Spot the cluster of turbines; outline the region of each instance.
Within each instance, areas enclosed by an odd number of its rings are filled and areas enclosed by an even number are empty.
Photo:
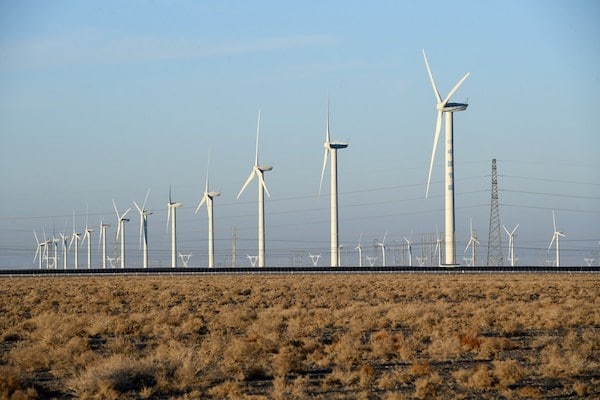
[[[425,51],[423,51],[424,60],[436,100],[437,114],[434,139],[425,195],[427,199],[443,119],[445,115],[445,229],[444,239],[437,237],[436,252],[439,256],[438,265],[451,266],[457,265],[456,260],[454,186],[453,113],[467,110],[468,104],[449,101],[470,74],[466,73],[455,85],[446,97],[442,99],[435,82]],[[319,192],[320,194],[328,160],[330,161],[330,266],[335,267],[340,265],[340,248],[339,244],[337,164],[337,151],[348,147],[347,143],[331,140],[329,124],[329,100],[327,106],[327,120],[324,146],[325,150]],[[60,239],[54,237],[40,241],[35,230],[34,235],[37,245],[34,261],[38,260],[39,268],[42,269],[42,259],[46,259],[47,267],[58,268],[58,242],[62,243],[63,268],[67,269],[67,253],[74,243],[74,268],[78,268],[78,247],[87,240],[87,266],[91,269],[91,235],[93,230],[88,227],[87,218],[83,235],[76,230],[73,216],[73,232],[70,238],[61,232]],[[264,173],[272,170],[272,166],[259,164],[259,138],[261,113],[259,109],[257,121],[255,157],[251,172],[237,196],[238,199],[256,176],[258,183],[258,241],[257,256],[248,256],[252,266],[265,267],[265,241],[264,194],[270,195],[265,182]],[[132,207],[121,213],[113,199],[113,205],[117,220],[116,238],[120,248],[119,255],[114,258],[106,257],[106,230],[109,225],[101,221],[99,243],[102,249],[102,269],[108,260],[114,268],[114,262],[120,263],[120,268],[126,268],[124,225],[128,220],[127,215]],[[204,193],[196,210],[196,214],[204,204],[208,214],[208,268],[215,267],[214,251],[213,200],[221,193],[209,190],[209,180],[210,150],[209,153]],[[171,240],[171,267],[177,267],[177,255],[186,266],[190,256],[177,253],[176,218],[176,211],[183,204],[173,201],[169,188],[169,201],[167,205],[167,227],[170,222]],[[148,251],[147,218],[153,213],[145,208],[149,190],[142,205],[134,204],[140,216],[140,245],[142,249],[142,268],[148,268]],[[471,236],[465,250],[471,248],[471,257],[464,260],[475,265],[478,240],[471,225]],[[504,227],[509,237],[509,260],[512,266],[516,265],[517,258],[514,253],[514,239],[517,226],[510,232]],[[560,266],[559,238],[566,236],[557,230],[553,212],[554,226],[554,233],[550,247],[556,243],[556,266]],[[376,243],[381,249],[383,266],[386,266],[386,233],[382,241]],[[404,238],[408,250],[410,267],[412,265],[412,240]],[[363,265],[361,238],[356,249],[359,254],[359,266]],[[320,255],[310,255],[313,264],[317,265]],[[54,245],[54,256],[49,255],[51,245]],[[367,261],[371,264],[373,259],[367,256]]]

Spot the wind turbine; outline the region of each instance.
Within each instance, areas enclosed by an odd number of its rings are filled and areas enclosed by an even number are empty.
[[[213,201],[214,197],[220,196],[220,192],[214,191],[209,191],[209,176],[210,154],[210,149],[209,151],[207,165],[205,186],[205,190],[202,198],[200,202],[195,211],[196,214],[205,203],[206,205],[208,217],[208,267],[213,269],[214,265],[214,236],[213,213]]]
[[[514,237],[516,236],[515,232],[519,226],[519,224],[517,224],[514,229],[510,232],[509,232],[507,228],[503,225],[503,228],[509,237],[509,251],[508,258],[510,262],[511,267],[514,267],[515,265],[516,260],[514,250]]]
[[[176,209],[182,206],[182,203],[172,201],[171,191],[171,187],[169,187],[169,202],[167,205],[168,210],[167,219],[167,233],[169,228],[169,221],[171,218],[171,267],[176,269],[177,265],[177,253],[176,230]]]
[[[88,227],[88,213],[86,210],[86,224],[81,244],[82,244],[82,246],[86,239],[88,244],[87,249],[87,261],[88,269],[91,269],[91,233],[94,231]]]
[[[466,253],[469,247],[471,247],[471,260],[472,266],[478,265],[477,264],[477,247],[480,243],[477,238],[477,237],[476,233],[474,233],[472,225],[472,219],[470,219],[470,238],[465,248],[464,254],[465,253]]]
[[[321,254],[315,255],[309,253],[309,257],[311,260],[313,264],[313,266],[317,266],[319,259],[321,256]]]
[[[134,201],[134,205],[138,211],[140,215],[140,231],[139,235],[140,247],[142,247],[143,253],[143,268],[148,268],[148,247],[147,224],[147,217],[153,213],[145,209],[146,204],[150,191],[150,187],[147,192],[143,203],[141,207]]]
[[[553,226],[554,228],[553,235],[552,239],[548,248],[549,251],[555,241],[556,243],[556,267],[560,267],[560,257],[559,242],[559,238],[561,237],[565,237],[564,233],[560,231],[557,231],[555,217],[555,213],[553,209]]]
[[[325,169],[329,155],[331,159],[330,170],[330,181],[331,187],[330,192],[330,206],[331,210],[330,231],[331,266],[335,267],[339,266],[338,229],[338,196],[337,173],[337,150],[347,148],[349,144],[330,140],[330,134],[329,99],[329,98],[328,97],[327,108],[326,139],[324,144],[325,150],[319,192],[320,195]]]
[[[413,235],[409,235],[409,238],[408,240],[405,236],[404,239],[407,244],[407,246],[409,261],[409,266],[412,267],[412,246],[413,242],[410,238]]]
[[[257,177],[258,181],[258,260],[258,267],[265,267],[265,238],[264,225],[265,221],[264,214],[264,193],[265,191],[270,198],[270,195],[265,183],[263,173],[272,170],[272,166],[259,165],[259,133],[261,112],[259,108],[256,136],[256,144],[255,161],[250,174],[237,196],[238,199],[255,176]]]
[[[120,258],[121,269],[125,268],[125,239],[124,230],[125,232],[124,223],[129,221],[129,219],[125,218],[126,214],[132,209],[128,208],[123,214],[120,214],[117,207],[115,202],[113,198],[113,204],[117,219],[118,224],[117,229],[116,236],[120,243],[120,254],[118,258]]]
[[[110,226],[109,224],[104,224],[101,220],[100,225],[99,246],[102,245],[102,268],[106,270],[106,262],[107,258],[106,251],[106,228]]]
[[[186,254],[178,253],[178,256],[181,258],[184,268],[187,268],[189,263],[190,258],[192,257],[193,253]]]
[[[424,49],[423,54],[426,66],[437,103],[437,117],[433,147],[428,176],[426,192],[426,199],[428,195],[434,161],[442,123],[442,114],[446,114],[445,127],[445,265],[456,265],[455,248],[455,217],[454,194],[454,173],[453,130],[453,113],[466,110],[468,105],[465,103],[450,103],[449,101],[470,74],[470,73],[465,74],[452,89],[444,100],[442,99],[436,85]]]
[[[79,243],[78,243],[81,237],[81,234],[76,232],[75,227],[75,215],[73,210],[73,232],[71,238],[71,240],[69,246],[69,250],[75,240],[74,257],[74,269],[78,269],[78,251]]]
[[[358,250],[359,256],[359,267],[362,267],[362,259],[363,261],[362,252],[361,240],[362,238],[362,231],[359,237],[359,241],[358,244],[355,248],[355,250]]]
[[[38,260],[39,268],[41,271],[42,267],[42,257],[45,249],[46,243],[47,242],[40,242],[38,238],[37,234],[34,229],[33,234],[34,232],[34,237],[36,241],[36,250],[34,258],[34,263],[37,258]]]
[[[385,246],[385,242],[387,235],[387,231],[386,231],[383,238],[382,242],[376,242],[376,245],[380,247],[381,247],[382,255],[382,266],[385,267],[386,267],[386,255],[385,251],[386,247]]]
[[[247,255],[246,259],[247,258],[248,258],[250,262],[252,267],[255,267],[258,257],[259,256],[255,256]]]
[[[68,236],[66,236],[64,232],[60,234],[62,246],[63,267],[63,269],[67,270],[67,258],[68,250],[67,252],[68,246]],[[66,232],[66,228],[65,226],[65,230]]]

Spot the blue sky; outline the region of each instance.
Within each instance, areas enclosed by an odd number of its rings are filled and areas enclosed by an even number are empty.
[[[166,206],[169,184],[176,199],[185,205],[178,213],[180,251],[193,254],[191,265],[206,264],[206,212],[193,214],[204,187],[208,147],[211,151],[211,187],[223,193],[215,202],[216,263],[229,263],[232,227],[237,227],[239,264],[246,265],[245,254],[256,254],[256,185],[250,186],[239,200],[235,198],[252,167],[257,111],[262,108],[260,160],[275,167],[265,175],[271,196],[266,203],[268,264],[310,263],[307,253],[326,254],[329,235],[328,190],[318,197],[326,116],[327,92],[331,99],[331,137],[349,142],[349,148],[339,152],[340,242],[344,244],[345,264],[357,264],[356,245],[361,234],[366,256],[380,256],[371,243],[388,231],[389,245],[411,235],[415,242],[443,227],[443,146],[439,145],[429,200],[424,195],[435,122],[435,101],[420,50],[425,49],[443,97],[466,71],[472,73],[453,99],[469,101],[469,110],[455,115],[457,253],[460,262],[469,236],[469,217],[478,233],[480,257],[485,258],[488,238],[491,158],[498,159],[502,224],[517,225],[516,252],[521,264],[543,264],[552,234],[552,209],[566,238],[561,242],[562,264],[582,264],[584,258],[598,258],[600,247],[600,143],[595,104],[600,88],[600,5],[593,1],[547,1],[369,2],[192,2],[180,1],[130,2],[25,1],[0,3],[0,172],[3,184],[0,209],[0,267],[32,265],[35,244],[31,230],[71,233],[73,210],[78,232],[84,228],[87,208],[89,224],[95,228],[94,263],[99,264],[96,252],[100,218],[116,226],[111,199],[124,209],[142,201],[149,187],[150,265],[167,265]],[[130,266],[141,263],[138,245],[138,216],[131,212],[127,233]]]

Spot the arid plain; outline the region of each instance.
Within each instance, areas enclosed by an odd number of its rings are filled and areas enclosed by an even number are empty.
[[[153,398],[208,399],[234,398],[279,399],[530,398],[600,398],[600,277],[592,274],[509,274],[505,275],[433,274],[391,274],[369,275],[324,274],[320,275],[266,275],[158,276],[0,278],[0,399],[54,398],[141,399]]]

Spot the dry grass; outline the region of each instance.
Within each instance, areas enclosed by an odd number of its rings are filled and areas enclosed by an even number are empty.
[[[437,398],[599,398],[600,393],[600,279],[593,275],[298,275],[294,276],[81,277],[7,278],[0,279],[0,399],[57,398],[124,399],[175,398],[372,399]]]

